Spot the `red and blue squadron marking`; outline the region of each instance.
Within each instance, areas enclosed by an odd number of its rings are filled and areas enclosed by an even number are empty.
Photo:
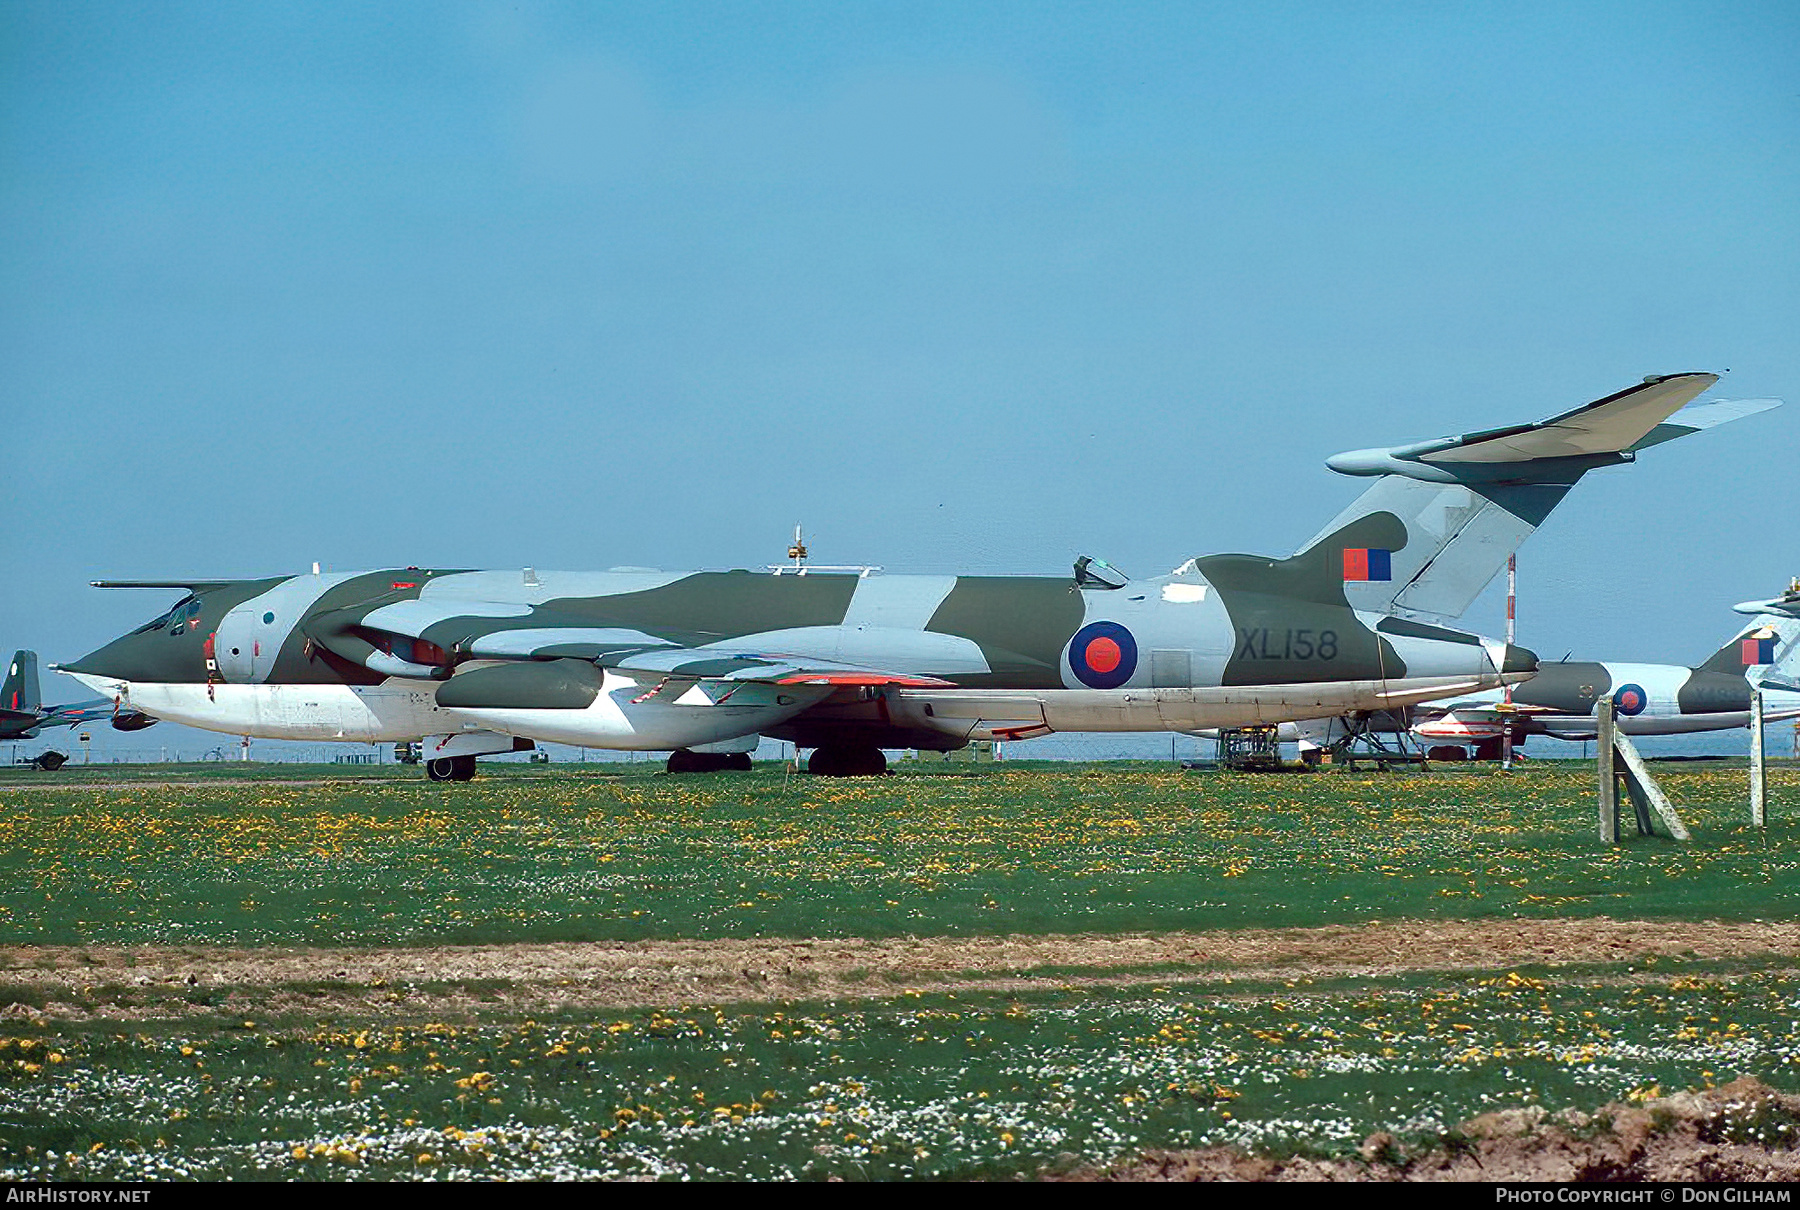
[[[1392,551],[1388,549],[1366,548],[1343,548],[1343,581],[1348,582],[1384,582],[1392,580],[1391,559]]]

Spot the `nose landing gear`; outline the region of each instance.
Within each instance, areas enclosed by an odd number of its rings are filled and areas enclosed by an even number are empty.
[[[823,746],[815,749],[807,761],[807,771],[812,775],[837,777],[882,776],[888,771],[885,756],[879,747],[870,744]]]
[[[472,755],[429,759],[425,764],[428,778],[433,781],[470,781],[476,774],[476,758]]]
[[[667,773],[674,774],[708,773],[726,771],[750,771],[752,767],[750,752],[719,753],[694,751],[686,749],[677,749],[670,754],[667,764]]]

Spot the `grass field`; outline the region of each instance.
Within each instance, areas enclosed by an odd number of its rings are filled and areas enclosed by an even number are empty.
[[[80,994],[45,990],[32,946],[158,948],[204,956],[214,947],[444,946],[665,939],[1163,933],[1402,920],[1571,918],[1791,921],[1800,916],[1800,770],[1774,771],[1769,828],[1748,828],[1742,769],[1659,769],[1695,839],[1637,838],[1608,851],[1595,842],[1590,768],[1537,766],[1517,774],[1237,777],[1134,766],[928,768],[877,781],[787,780],[779,769],[706,779],[536,770],[454,786],[385,777],[342,781],[0,786],[0,1089],[0,1178],[598,1176],[1005,1176],[1108,1161],[1147,1148],[1217,1143],[1344,1154],[1375,1129],[1432,1138],[1471,1113],[1520,1103],[1584,1107],[1748,1075],[1800,1089],[1800,961],[1791,953],[1423,969],[1367,976],[1255,978],[1200,959],[1172,969],[1036,970],[1032,986],[1002,991],[871,984],[864,996],[666,1004],[607,1012],[509,1005],[507,986],[467,984],[455,1015],[418,1018],[399,990],[374,985],[316,1008],[305,987],[145,989],[100,960]],[[1747,1124],[1789,1145],[1792,1124]]]
[[[692,1178],[1003,1176],[1111,1159],[1146,1148],[1228,1143],[1280,1151],[1348,1152],[1376,1129],[1431,1139],[1472,1114],[1517,1104],[1591,1105],[1756,1072],[1773,1083],[1800,1084],[1799,975],[1790,968],[1655,976],[1624,986],[1608,974],[1555,980],[1517,972],[1496,976],[954,996],[919,994],[852,1004],[679,1007],[592,1018],[379,1025],[221,1019],[179,1027],[29,1028],[0,1040],[0,1177],[167,1178],[678,1176]],[[1777,1124],[1767,1141],[1794,1144],[1792,1124]]]
[[[1511,777],[1471,774],[1253,777],[1116,766],[1007,768],[926,772],[875,780],[787,779],[778,768],[731,776],[672,778],[651,773],[499,778],[445,785],[390,778],[294,785],[261,783],[0,789],[0,937],[13,944],[369,945],[705,937],[1107,932],[1272,927],[1400,917],[1591,914],[1749,919],[1794,917],[1800,904],[1800,833],[1793,821],[1800,769],[1771,773],[1772,826],[1750,828],[1742,769],[1672,769],[1664,778],[1697,842],[1644,838],[1607,850],[1596,844],[1590,772],[1540,766]]]

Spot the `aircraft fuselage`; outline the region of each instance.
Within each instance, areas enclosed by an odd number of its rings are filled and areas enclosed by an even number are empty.
[[[1195,730],[1397,706],[1526,679],[1536,663],[1528,651],[1349,607],[1329,551],[1309,575],[1286,561],[1224,555],[1194,560],[1175,574],[1111,587],[1080,586],[1068,577],[983,577],[725,572],[469,572],[410,569],[231,582],[202,587],[158,620],[63,668],[143,714],[233,734],[296,739],[385,741],[478,731],[597,747],[665,750],[766,733],[807,746],[845,735],[891,747],[957,747],[971,739],[1023,737],[1055,731]],[[891,675],[890,685],[851,684],[855,675],[771,685],[726,680],[745,654]]]
[[[1670,735],[1748,727],[1750,719],[1752,684],[1742,675],[1680,665],[1585,661],[1541,664],[1537,677],[1511,691],[1514,706],[1537,707],[1514,716],[1514,735],[1542,735],[1568,740],[1592,740],[1598,732],[1596,701],[1611,696],[1619,729],[1631,735]],[[1454,713],[1418,722],[1412,729],[1423,738],[1441,740],[1491,739],[1500,736],[1503,727],[1492,719],[1459,720]],[[1763,689],[1765,721],[1800,717],[1800,694],[1773,688]],[[1469,699],[1492,707],[1503,699],[1496,691]]]

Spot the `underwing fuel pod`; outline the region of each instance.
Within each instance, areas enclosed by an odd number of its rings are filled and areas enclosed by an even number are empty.
[[[1542,422],[1331,459],[1332,467],[1376,482],[1302,549],[1285,558],[1230,554],[1189,558],[1170,574],[1137,580],[1085,557],[1072,576],[888,575],[800,568],[697,573],[396,570],[225,581],[99,582],[186,590],[174,607],[141,628],[62,668],[143,715],[239,735],[362,742],[419,740],[432,777],[468,777],[475,756],[551,741],[596,748],[674,751],[673,771],[743,765],[761,735],[809,748],[814,773],[880,773],[884,748],[954,749],[980,739],[1024,739],[1060,731],[1194,731],[1390,709],[1524,681],[1538,668],[1532,653],[1448,627],[1587,469],[1633,461],[1641,449],[1757,409],[1740,403],[1686,407],[1717,380],[1710,373],[1661,376]]]

